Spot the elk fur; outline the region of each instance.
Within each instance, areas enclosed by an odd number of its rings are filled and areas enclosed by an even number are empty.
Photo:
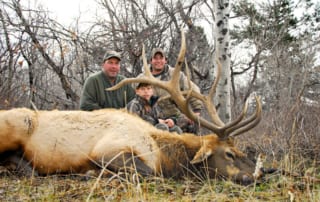
[[[63,172],[72,172],[83,173],[94,168],[95,163],[99,164],[103,161],[108,162],[121,153],[130,153],[138,158],[156,174],[160,174],[168,177],[185,175],[186,169],[197,170],[190,168],[202,161],[210,156],[214,156],[219,150],[229,150],[241,159],[244,155],[234,147],[232,143],[227,141],[220,141],[216,135],[201,136],[197,136],[190,134],[184,134],[180,135],[157,129],[137,116],[133,115],[121,110],[111,109],[103,109],[90,112],[84,111],[34,111],[24,108],[18,108],[16,109],[0,111],[0,154],[7,151],[23,150],[26,160],[31,162],[32,165],[39,174],[49,174]],[[219,165],[215,168],[221,171],[228,170],[228,173],[222,173],[222,175],[228,175],[232,171],[238,173],[240,169],[229,163],[223,162],[225,157],[223,156],[215,162],[219,164],[227,164],[227,168],[220,169]]]

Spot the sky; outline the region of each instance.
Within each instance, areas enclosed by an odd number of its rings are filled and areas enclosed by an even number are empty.
[[[30,0],[30,7],[32,7],[36,8],[40,4],[44,5],[45,10],[47,8],[50,12],[50,17],[67,26],[71,24],[76,19],[81,15],[80,20],[80,22],[87,22],[94,18],[98,9],[97,8],[97,4],[96,0]],[[209,36],[213,33],[208,31],[207,34],[210,39],[213,36]],[[311,0],[315,3],[320,3],[320,0]],[[296,8],[296,14],[299,13],[299,8]]]
[[[56,20],[61,23],[68,25],[72,22],[77,18],[78,18],[81,13],[81,16],[80,21],[85,21],[89,19],[90,20],[95,14],[97,9],[96,8],[97,3],[93,0],[33,0],[33,6],[37,8],[37,5],[41,4],[50,11],[50,17]]]
[[[96,15],[98,8],[96,0],[30,0],[30,7],[34,7],[35,8],[39,6],[39,4],[43,4],[44,8],[49,10],[50,12],[50,17],[67,26],[71,25],[71,23],[81,15],[80,20],[80,22],[87,22],[94,18]],[[207,35],[209,39],[212,37],[212,32],[210,32],[207,28]],[[314,3],[320,3],[320,0],[313,0]],[[320,58],[317,62],[318,65],[320,62]],[[85,23],[79,23],[80,25]]]
[[[33,6],[35,6],[41,3],[42,4],[46,7],[52,12],[52,17],[57,17],[58,21],[63,21],[70,22],[81,13],[82,16],[87,17],[92,17],[96,11],[96,7],[97,3],[95,0],[31,0],[32,3],[33,1]],[[313,0],[314,3],[320,3],[320,0]]]

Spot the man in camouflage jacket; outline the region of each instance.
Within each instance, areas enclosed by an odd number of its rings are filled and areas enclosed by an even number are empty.
[[[198,124],[193,122],[182,113],[178,108],[175,102],[171,99],[164,99],[160,101],[159,100],[158,104],[164,116],[169,117],[175,117],[177,125],[185,132],[189,132],[197,134],[198,132]],[[167,81],[171,79],[174,69],[167,64],[166,56],[163,50],[159,48],[155,48],[152,52],[150,63],[151,63],[150,68],[151,72],[154,77],[164,81]],[[200,115],[202,107],[202,102],[194,98],[190,98],[190,105],[192,109],[196,114]],[[183,72],[180,72],[180,86],[182,91],[188,89],[188,82],[187,78]],[[154,95],[159,97],[163,97],[169,95],[167,91],[158,87],[154,87]],[[200,93],[200,90],[198,86],[191,81],[192,88]],[[138,76],[138,77],[143,76],[143,73]]]

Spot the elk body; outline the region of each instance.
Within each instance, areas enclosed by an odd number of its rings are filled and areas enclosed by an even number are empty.
[[[220,141],[217,135],[197,136],[190,134],[184,134],[180,135],[156,129],[151,125],[138,117],[121,110],[105,109],[91,112],[79,111],[34,111],[22,108],[5,111],[0,111],[0,153],[9,151],[22,150],[26,160],[31,162],[31,164],[39,174],[68,173],[83,173],[89,170],[101,168],[105,165],[112,171],[117,171],[125,166],[134,166],[139,173],[146,175],[162,175],[166,177],[178,177],[202,174],[214,178],[218,175],[231,178],[241,183],[246,183],[253,179],[254,166],[230,141]],[[123,162],[122,158],[126,158],[127,162]]]
[[[0,111],[0,154],[9,151],[22,151],[26,160],[31,162],[32,166],[41,174],[48,174],[60,172],[85,172],[89,170],[106,167],[113,172],[132,167],[139,173],[146,175],[161,175],[167,177],[177,177],[194,175],[215,178],[219,176],[232,179],[242,184],[247,184],[254,181],[255,164],[234,146],[232,137],[242,134],[254,127],[259,123],[261,116],[261,106],[260,101],[256,96],[256,112],[250,116],[246,117],[247,104],[241,113],[234,121],[224,124],[217,115],[215,107],[211,100],[219,79],[219,73],[208,95],[204,96],[191,88],[186,92],[180,92],[179,79],[181,66],[184,60],[185,49],[185,41],[183,31],[181,48],[171,81],[163,82],[153,77],[147,65],[144,50],[143,55],[145,77],[126,79],[109,90],[114,90],[127,83],[140,82],[145,82],[164,89],[170,93],[171,97],[183,113],[201,125],[211,130],[214,134],[203,136],[198,136],[191,134],[177,134],[159,130],[136,116],[121,110],[109,109],[98,110],[90,112],[80,111],[34,111],[26,109],[14,109],[6,111]],[[202,101],[210,116],[209,121],[193,113],[188,106],[189,97],[194,97]]]

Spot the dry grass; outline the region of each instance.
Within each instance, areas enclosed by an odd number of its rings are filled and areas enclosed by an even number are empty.
[[[62,175],[43,177],[20,178],[12,174],[2,172],[0,179],[0,201],[220,201],[290,201],[290,196],[289,191],[293,195],[296,201],[319,201],[320,195],[320,182],[316,182],[314,179],[319,179],[320,175],[319,171],[315,171],[309,174],[313,179],[302,176],[291,176],[287,174],[277,173],[268,175],[263,183],[251,185],[247,187],[235,184],[229,181],[213,180],[201,181],[193,181],[189,179],[180,180],[180,181],[158,178],[139,178],[137,181],[137,176],[127,176],[126,179],[115,178],[96,178],[86,179],[82,176]],[[285,166],[292,167],[289,160],[284,160]]]

